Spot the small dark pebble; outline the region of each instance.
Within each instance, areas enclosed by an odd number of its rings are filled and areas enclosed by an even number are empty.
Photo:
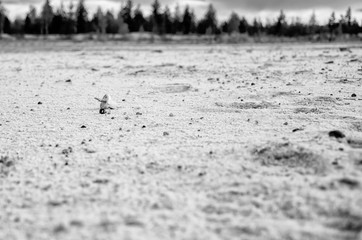
[[[174,115],[175,114],[171,113],[170,112],[169,117],[174,117]]]
[[[288,124],[288,122],[285,122],[283,125],[287,126]]]
[[[127,100],[123,99],[121,100],[124,102]]]
[[[43,103],[39,101],[38,104],[39,105],[41,105]]]
[[[72,82],[71,79],[68,79],[64,82],[71,83]]]
[[[137,112],[136,115],[142,115],[142,113],[141,112]]]
[[[68,110],[70,110],[69,106],[67,109]]]
[[[293,132],[303,131],[305,129],[299,128],[295,128],[297,129],[293,129],[292,132],[295,133]]]
[[[143,129],[147,127],[145,126],[144,124],[142,127]]]
[[[84,125],[82,125],[81,128],[86,128],[86,126]]]
[[[163,132],[163,136],[169,136],[169,133],[167,132]]]
[[[115,117],[111,117],[112,120],[116,118]]]
[[[251,86],[254,86],[255,84],[256,83],[251,83]]]
[[[351,187],[357,187],[359,186],[359,182],[356,180],[348,178],[342,178],[338,180],[339,183],[350,186]]]
[[[350,48],[342,47],[341,47],[338,49],[342,52],[347,52],[345,51],[350,52],[351,52]]]
[[[68,231],[67,230],[65,226],[61,224],[57,226],[53,229],[53,231],[56,235],[57,234],[64,232]]]
[[[345,134],[338,130],[335,130],[331,131],[328,133],[329,137],[334,137],[338,139],[339,138],[345,138]]]
[[[99,113],[101,114],[105,114],[105,109],[100,109]]]
[[[106,184],[110,181],[107,179],[97,179],[93,181],[93,183],[100,184]]]
[[[350,96],[352,97],[356,97],[358,96],[354,93]]]

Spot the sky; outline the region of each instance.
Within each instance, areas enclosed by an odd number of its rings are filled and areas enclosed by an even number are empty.
[[[344,14],[349,6],[352,8],[352,14],[360,23],[362,20],[362,0],[270,0],[159,0],[162,6],[168,5],[173,10],[178,4],[182,10],[187,5],[194,9],[198,20],[204,15],[209,4],[212,3],[217,11],[217,16],[220,21],[227,20],[233,11],[246,18],[251,21],[255,17],[262,19],[264,21],[268,19],[272,22],[278,15],[281,8],[286,14],[289,21],[293,18],[298,17],[307,22],[314,11],[320,24],[326,23],[333,10],[337,16]],[[19,16],[24,16],[29,9],[30,4],[34,6],[40,11],[41,6],[45,0],[1,0],[12,20]],[[92,15],[100,5],[105,10],[113,10],[113,12],[118,12],[121,5],[125,0],[84,0],[88,10]],[[133,0],[135,5],[140,4],[144,14],[149,14],[151,3],[155,0]],[[54,8],[59,7],[61,2],[67,7],[72,0],[49,0]],[[79,0],[73,0],[75,5]]]

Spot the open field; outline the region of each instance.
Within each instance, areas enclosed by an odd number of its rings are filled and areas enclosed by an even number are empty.
[[[282,45],[134,45],[129,43],[15,42],[0,42],[0,134],[0,239],[118,239],[276,239],[362,239],[362,45]],[[103,97],[107,92],[117,104],[117,108],[104,115],[99,114],[99,104],[93,97]]]

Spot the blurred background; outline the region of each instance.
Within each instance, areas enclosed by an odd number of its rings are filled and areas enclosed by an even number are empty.
[[[344,1],[334,0],[288,0],[192,0],[140,0],[136,1],[104,0],[0,0],[0,38],[28,38],[32,35],[40,35],[55,38],[72,38],[72,36],[86,34],[85,38],[96,39],[133,39],[137,36],[150,37],[161,36],[163,40],[172,40],[177,36],[185,38],[190,38],[196,36],[223,36],[232,41],[248,41],[270,37],[303,38],[314,40],[359,39],[362,32],[362,2],[353,0]]]

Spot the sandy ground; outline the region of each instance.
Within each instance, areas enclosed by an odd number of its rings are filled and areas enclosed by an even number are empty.
[[[136,45],[127,43],[15,42],[0,42],[0,134],[0,239],[205,239],[362,239],[362,67],[362,45],[319,45],[301,44],[208,46],[204,45]],[[119,106],[109,114],[99,115],[99,103],[93,97],[102,98],[107,92]],[[345,136],[336,134],[328,135],[331,130],[340,130]]]

